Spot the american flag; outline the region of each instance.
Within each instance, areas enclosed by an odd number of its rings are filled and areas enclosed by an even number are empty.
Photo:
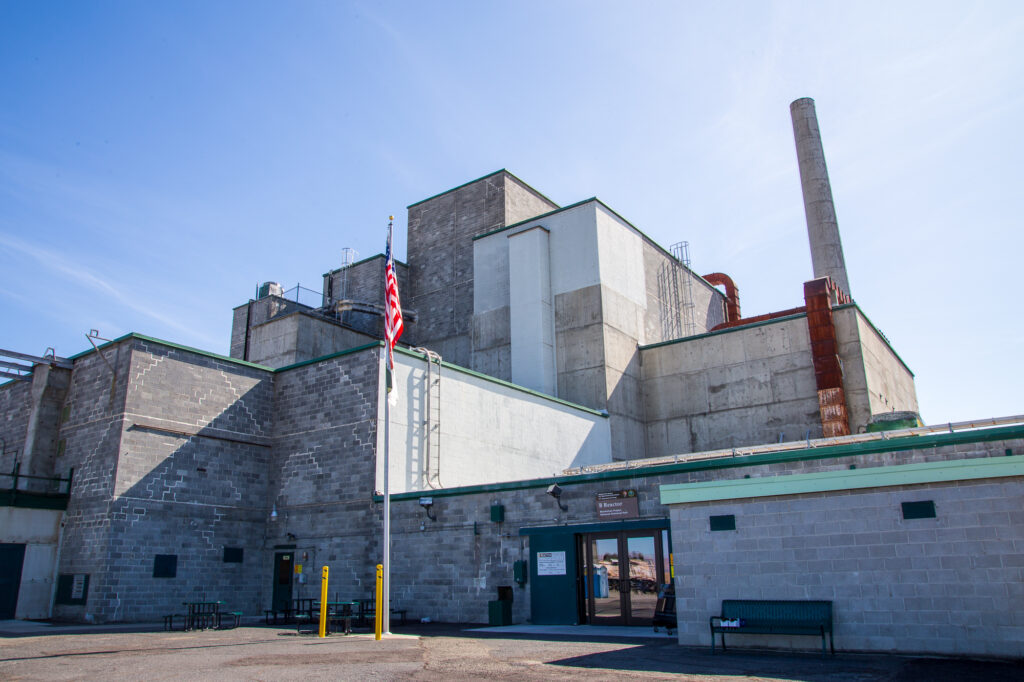
[[[404,328],[392,249],[392,225],[389,221],[386,257],[386,272],[385,335],[388,348],[389,369],[394,370],[393,351],[395,345],[402,334]]]

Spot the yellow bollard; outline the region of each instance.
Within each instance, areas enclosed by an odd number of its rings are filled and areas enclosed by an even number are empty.
[[[322,579],[320,603],[320,612],[319,637],[323,638],[326,637],[326,622],[328,610],[328,606],[327,602],[328,596],[328,586],[329,566],[323,566],[322,571]]]
[[[383,565],[379,563],[376,567],[376,596],[375,619],[375,640],[382,640],[382,626],[383,622],[382,618],[383,592]]]

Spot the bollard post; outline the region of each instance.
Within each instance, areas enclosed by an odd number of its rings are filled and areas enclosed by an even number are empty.
[[[383,565],[379,563],[376,567],[376,578],[375,621],[375,640],[382,640],[382,618],[383,590],[382,586],[383,580]]]
[[[320,610],[319,637],[323,638],[326,637],[326,622],[328,610],[327,597],[328,599],[328,587],[329,567],[325,565],[322,569],[322,578],[320,602]]]

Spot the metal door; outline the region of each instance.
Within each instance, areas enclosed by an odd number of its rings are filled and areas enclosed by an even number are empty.
[[[283,611],[291,606],[292,600],[292,579],[294,568],[294,555],[293,551],[275,553],[272,601],[272,608],[277,611]]]
[[[0,620],[14,619],[17,605],[26,544],[0,543]]]

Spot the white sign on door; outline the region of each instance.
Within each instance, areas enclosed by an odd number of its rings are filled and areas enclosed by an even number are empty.
[[[538,576],[553,575],[566,575],[566,560],[564,551],[556,552],[537,552],[537,572]]]

